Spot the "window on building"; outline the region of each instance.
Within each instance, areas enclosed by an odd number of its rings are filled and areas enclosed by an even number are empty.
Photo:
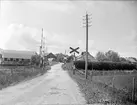
[[[13,58],[13,61],[16,61],[16,58]]]
[[[18,57],[16,60],[17,61],[19,61]]]
[[[4,58],[4,61],[7,61],[7,58]]]
[[[11,61],[13,61],[13,58],[10,58]]]

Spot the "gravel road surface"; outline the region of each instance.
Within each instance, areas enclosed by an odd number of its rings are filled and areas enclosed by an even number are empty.
[[[34,79],[24,82],[17,84],[19,85],[11,86],[0,91],[0,105],[36,105],[55,104],[85,104],[86,102],[83,96],[80,91],[78,86],[71,78],[68,74],[66,70],[65,72],[61,67],[62,64],[61,63],[51,67],[51,71],[50,69],[47,73],[42,76],[37,77]]]

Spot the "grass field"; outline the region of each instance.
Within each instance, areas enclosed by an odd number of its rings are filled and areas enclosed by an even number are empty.
[[[112,72],[106,71],[108,72],[101,72],[97,71],[92,74],[92,80],[90,77],[91,77],[91,73],[89,71],[89,76],[88,80],[86,80],[84,79],[84,75],[78,72],[78,70],[76,70],[76,74],[74,75],[73,76],[72,69],[72,63],[68,63],[68,64],[63,65],[64,70],[68,70],[69,73],[72,78],[74,78],[79,85],[81,89],[85,95],[87,102],[88,103],[90,104],[104,102],[104,100],[109,103],[122,103],[120,104],[115,104],[118,105],[132,105],[131,103],[131,99],[132,81],[132,77],[133,77],[137,78],[137,73],[131,73],[119,71]],[[112,87],[112,82],[115,85],[113,86]],[[115,78],[113,81],[113,77]],[[136,101],[133,102],[136,103]],[[95,76],[93,76],[94,75],[95,73]],[[102,99],[103,101],[101,101]],[[136,86],[136,83],[135,84]]]
[[[111,87],[113,86],[114,87],[119,90],[124,90],[126,92],[131,94],[131,93],[133,89],[133,78],[134,76],[135,80],[134,82],[136,95],[137,97],[137,72],[136,70],[132,71],[121,71],[117,70],[113,71],[100,71],[94,70],[92,71],[88,71],[89,76],[92,76],[92,79],[93,81],[105,84]],[[86,70],[79,70],[84,72]]]
[[[0,72],[0,90],[3,88],[5,88],[13,84],[15,84],[27,79],[29,79],[35,77],[39,75],[44,75],[42,74],[46,73],[46,71],[50,69],[50,66],[46,66],[45,68],[41,68],[36,66],[1,66],[0,69],[1,69]]]
[[[109,87],[113,87],[119,90],[122,90],[127,93],[129,99],[131,100],[133,88],[133,76],[135,79],[135,83],[134,81],[135,88],[134,92],[135,90],[135,98],[137,102],[137,74],[131,74],[133,75],[130,74],[128,75],[121,75],[107,76],[93,76],[92,79],[93,81],[105,84],[109,86]]]

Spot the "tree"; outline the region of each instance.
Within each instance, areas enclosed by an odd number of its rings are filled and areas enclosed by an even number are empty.
[[[58,63],[59,62],[63,62],[64,60],[65,55],[64,55],[61,53],[57,54],[56,55]]]
[[[41,58],[40,55],[36,55],[38,54],[34,55],[31,57],[31,64],[34,65],[39,65],[40,63]]]
[[[96,59],[99,61],[108,61],[108,60],[105,54],[104,53],[99,51],[96,55]]]
[[[110,50],[104,54],[106,55],[106,56],[109,61],[116,62],[120,62],[120,57],[118,53],[111,50]]]
[[[73,61],[73,56],[72,55],[68,57],[67,58],[67,62],[69,62]]]
[[[127,61],[124,57],[120,57],[120,62],[127,62]]]

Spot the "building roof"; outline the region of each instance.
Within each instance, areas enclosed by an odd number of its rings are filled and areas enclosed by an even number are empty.
[[[78,59],[76,60],[80,60],[85,61],[86,57],[86,52],[82,52],[82,54],[76,58]],[[88,52],[88,61],[97,61],[92,55]]]
[[[137,63],[137,62],[136,58],[130,57],[128,57],[127,60],[133,63]]]
[[[56,56],[52,53],[50,53],[46,56],[49,58],[56,58]]]
[[[2,53],[2,57],[5,58],[16,58],[27,59],[31,59],[31,56],[36,54],[36,52],[30,51],[23,51],[9,50],[3,50]]]

